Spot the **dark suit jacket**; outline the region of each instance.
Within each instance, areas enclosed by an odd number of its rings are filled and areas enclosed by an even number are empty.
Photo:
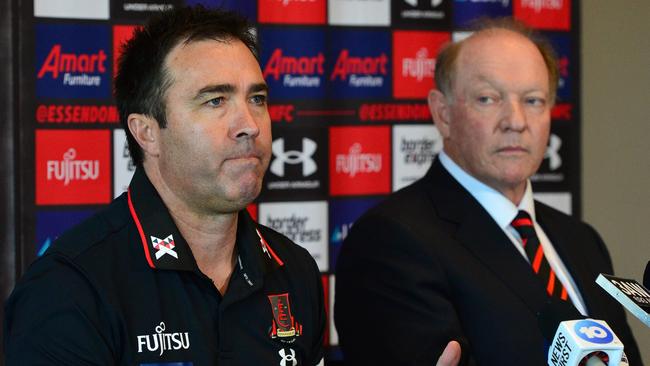
[[[433,366],[449,340],[458,339],[463,346],[464,363],[482,365],[546,365],[545,347],[550,341],[545,339],[539,329],[537,315],[548,301],[545,290],[528,263],[485,210],[436,160],[425,177],[412,185],[391,195],[386,201],[368,212],[355,223],[341,250],[336,270],[335,319],[344,356],[348,365],[420,365]],[[606,320],[624,344],[631,366],[641,365],[639,352],[626,321],[623,309],[594,282],[599,273],[613,273],[610,257],[604,243],[592,227],[543,204],[536,202],[536,217],[575,281],[592,318]]]

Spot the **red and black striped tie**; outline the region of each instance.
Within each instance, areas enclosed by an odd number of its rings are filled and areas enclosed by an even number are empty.
[[[561,298],[563,300],[567,300],[568,295],[566,290],[555,274],[544,254],[543,248],[536,233],[532,219],[526,211],[520,210],[511,225],[514,227],[521,237],[525,252],[531,264],[533,270],[543,282],[549,295]]]

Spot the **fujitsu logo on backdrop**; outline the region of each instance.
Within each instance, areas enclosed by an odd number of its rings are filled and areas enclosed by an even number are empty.
[[[333,71],[329,80],[334,80],[337,78],[344,81],[350,75],[349,86],[356,87],[379,86],[383,85],[383,77],[371,75],[387,75],[387,68],[388,58],[386,54],[382,53],[376,57],[359,57],[349,56],[349,49],[342,49],[339,54]]]
[[[263,78],[271,76],[277,81],[282,73],[283,77],[283,85],[289,87],[320,87],[320,79],[317,75],[324,75],[325,56],[320,52],[315,56],[310,57],[306,56],[296,57],[284,55],[282,48],[276,48],[272,54],[264,69]]]
[[[99,130],[60,130],[38,129],[35,132],[36,194],[36,205],[101,204],[110,202],[111,185],[110,180],[111,155],[110,144],[110,130],[106,129]]]
[[[54,180],[63,181],[64,186],[67,186],[71,181],[78,180],[97,180],[100,173],[100,160],[76,160],[77,153],[75,148],[69,148],[63,155],[61,160],[47,160],[47,180]]]
[[[424,77],[430,78],[434,77],[436,58],[428,58],[429,52],[428,48],[422,47],[416,53],[414,58],[403,58],[402,63],[402,76],[407,77],[415,78],[419,81],[423,80]]]
[[[47,73],[51,74],[52,79],[58,79],[61,72],[63,75],[63,85],[67,85],[74,86],[78,85],[89,86],[98,86],[102,84],[101,76],[95,75],[88,75],[88,73],[104,73],[107,71],[105,63],[107,58],[106,53],[101,49],[96,53],[83,53],[77,54],[64,52],[61,44],[54,44],[42,65],[36,77],[42,79]]]
[[[564,4],[564,0],[522,0],[521,3],[522,8],[528,8],[533,9],[536,13],[540,13],[543,10],[559,10],[563,8]]]
[[[349,149],[348,154],[336,154],[336,172],[345,174],[353,177],[358,173],[376,173],[381,171],[382,167],[382,155],[375,153],[362,153],[363,146],[359,143],[354,143]]]

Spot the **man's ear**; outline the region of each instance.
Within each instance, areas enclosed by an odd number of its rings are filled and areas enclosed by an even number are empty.
[[[158,156],[160,151],[160,128],[158,122],[153,118],[143,114],[133,113],[128,116],[128,126],[131,133],[142,149],[145,157],[148,155],[153,156]]]
[[[428,93],[428,105],[434,122],[442,137],[446,139],[449,135],[450,127],[450,102],[446,96],[440,91],[435,88]]]

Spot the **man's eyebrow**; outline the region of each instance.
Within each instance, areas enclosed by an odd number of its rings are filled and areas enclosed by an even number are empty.
[[[258,83],[251,85],[248,89],[248,94],[250,94],[260,92],[268,92],[268,88],[269,89],[266,83]]]
[[[194,99],[200,99],[206,94],[218,93],[225,94],[231,94],[236,91],[236,87],[231,84],[217,84],[215,85],[209,85],[202,88],[198,91]]]

